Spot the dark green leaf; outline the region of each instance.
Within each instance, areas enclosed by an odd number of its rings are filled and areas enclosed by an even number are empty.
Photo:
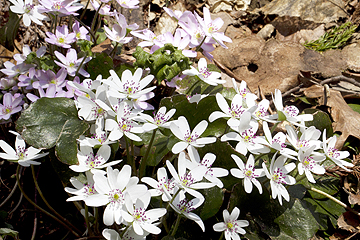
[[[96,79],[97,76],[101,74],[103,78],[108,78],[110,75],[109,71],[112,69],[113,69],[113,62],[111,58],[105,53],[103,52],[104,53],[99,53],[95,54],[95,57],[90,60],[87,67],[87,71],[89,72],[91,80],[92,79]]]
[[[55,146],[55,152],[60,161],[70,165],[77,164],[77,143],[76,139],[86,131],[90,127],[87,123],[78,119],[78,113],[73,100],[65,98],[41,98],[24,110],[17,122],[17,131],[21,133],[26,142],[36,148],[49,149]]]
[[[304,109],[303,113],[307,114],[311,114],[313,115],[313,119],[314,120],[305,122],[305,124],[307,127],[314,126],[322,132],[326,129],[327,137],[329,137],[333,135],[333,132],[332,123],[328,114],[318,109],[307,108],[309,109]]]
[[[14,40],[17,34],[19,26],[20,20],[17,14],[10,11],[9,12],[9,17],[7,22],[4,26],[0,28],[0,44],[10,51],[14,51]]]
[[[204,189],[202,192],[204,197],[206,199],[200,210],[200,216],[203,221],[215,215],[219,210],[223,202],[223,190],[217,187],[213,187],[209,189]]]

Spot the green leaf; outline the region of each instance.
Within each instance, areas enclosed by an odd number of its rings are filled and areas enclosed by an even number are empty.
[[[66,98],[41,98],[30,105],[29,108],[25,109],[18,120],[16,127],[17,131],[21,133],[26,142],[36,148],[45,149],[49,149],[55,146],[55,153],[60,161],[66,164],[72,165],[78,163],[77,156],[77,140],[89,127],[88,123],[81,121],[78,117],[78,113],[73,100]]]
[[[311,114],[313,115],[313,119],[314,120],[305,122],[305,124],[307,127],[314,126],[319,130],[322,132],[326,129],[327,137],[329,137],[333,135],[333,131],[332,124],[331,120],[328,114],[318,109],[306,108],[308,109],[304,109],[303,113],[307,114]]]
[[[223,201],[223,194],[224,196],[222,189],[221,189],[217,187],[212,187],[212,188],[201,191],[206,200],[200,209],[200,216],[203,221],[215,215],[219,210],[222,205]]]
[[[156,131],[156,133],[154,141],[148,156],[147,163],[148,166],[157,166],[164,156],[168,153],[169,153],[169,149],[167,147],[169,141],[168,137],[163,135],[160,131]],[[148,143],[143,145],[140,151],[140,156],[144,156],[148,148],[148,146],[150,139],[146,142]]]
[[[17,34],[19,26],[20,20],[17,14],[12,12],[13,11],[9,11],[9,17],[7,22],[4,26],[0,28],[0,44],[10,51],[14,51],[14,40]]]
[[[109,71],[112,69],[113,69],[113,62],[111,58],[104,52],[102,53],[96,53],[94,58],[93,58],[88,62],[87,71],[89,72],[91,80],[92,79],[96,79],[97,76],[101,74],[103,79],[106,78],[108,78],[110,75]]]
[[[360,105],[358,104],[348,104],[351,108],[353,111],[360,113]]]
[[[103,27],[99,28],[95,34],[96,39],[96,43],[97,45],[101,43],[107,39],[107,37],[105,33],[105,31]]]

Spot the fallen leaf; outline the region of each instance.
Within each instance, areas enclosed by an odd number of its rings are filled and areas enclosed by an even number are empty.
[[[359,192],[355,194],[351,193],[349,195],[348,199],[350,204],[354,205],[355,204],[360,205],[360,194]]]
[[[328,98],[324,99],[324,87],[319,85],[314,85],[304,90],[305,96],[311,98],[319,98],[319,104],[328,106],[330,109],[330,113],[334,121],[333,126],[334,132],[340,132],[342,133],[338,139],[337,138],[336,148],[341,149],[344,144],[346,140],[350,135],[360,139],[360,114],[352,110],[348,105],[342,96],[340,92],[330,89],[327,91],[327,97]],[[323,103],[325,99],[325,104]]]
[[[337,222],[338,225],[340,229],[343,229],[349,231],[349,232],[354,233],[359,231],[359,218],[353,213],[349,211],[347,211],[340,216]]]

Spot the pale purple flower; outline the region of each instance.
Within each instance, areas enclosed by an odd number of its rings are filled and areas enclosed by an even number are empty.
[[[190,14],[193,15],[190,11],[187,11],[183,12],[178,10],[174,10],[174,11],[169,8],[165,7],[163,7],[163,8],[167,14],[175,20],[177,21],[181,20],[185,20],[186,16]]]
[[[39,7],[39,12],[43,12],[50,13],[57,15],[60,17],[71,15],[77,16],[79,14],[75,13],[84,6],[76,2],[80,1],[78,0],[38,0],[41,5],[41,7]]]
[[[105,35],[111,40],[117,42],[121,44],[124,44],[130,42],[132,39],[132,37],[126,37],[127,33],[127,29],[126,28],[122,28],[120,25],[116,24],[114,24],[111,30],[106,26],[104,26],[105,31]]]
[[[255,169],[255,161],[253,155],[250,154],[250,155],[246,163],[246,165],[245,166],[243,162],[237,155],[233,154],[231,156],[234,160],[238,167],[238,169],[233,167],[230,171],[233,176],[237,178],[244,178],[244,183],[243,181],[245,192],[250,193],[252,192],[253,186],[254,184],[258,189],[260,194],[262,194],[262,187],[259,181],[256,179],[265,175],[265,173],[263,169]]]
[[[246,220],[237,220],[238,216],[239,218],[240,211],[236,206],[229,215],[229,213],[227,209],[224,210],[223,213],[224,222],[216,223],[213,227],[214,231],[221,232],[225,231],[225,239],[228,240],[232,240],[230,239],[236,240],[240,240],[240,238],[238,234],[242,234],[243,235],[247,232],[242,228],[249,226],[249,222]]]
[[[199,45],[205,41],[203,41],[206,36],[205,33],[201,27],[193,14],[187,14],[183,19],[178,22],[179,25],[189,34],[191,38],[190,43],[191,41],[190,48],[199,46]]]
[[[65,48],[70,48],[71,46],[70,44],[75,42],[76,40],[76,33],[69,33],[69,31],[67,25],[57,26],[56,29],[55,34],[54,34],[50,32],[46,32],[46,34],[48,37],[49,38],[45,38],[45,41],[51,44],[52,44]]]
[[[22,50],[23,50],[22,54],[18,53],[19,54],[14,54],[13,58],[17,61],[17,64],[23,63],[26,59],[28,55],[32,52],[29,46],[28,45],[24,45]],[[43,56],[46,52],[46,46],[41,46],[36,52],[36,56],[39,58]]]
[[[29,71],[28,76],[26,75],[20,75],[18,78],[19,81],[18,84],[19,87],[25,87],[26,90],[30,90],[37,87],[34,87],[34,85],[36,86],[39,80],[36,75],[36,71],[35,68],[30,68]],[[37,70],[39,71],[41,70]]]
[[[9,91],[10,90],[15,90],[16,92],[17,88],[17,83],[16,79],[15,79],[12,77],[2,77],[0,80],[0,88],[1,90],[5,90]],[[20,75],[19,78],[22,76],[24,75]]]
[[[162,45],[163,37],[162,35],[156,36],[152,31],[148,29],[146,29],[142,30],[132,31],[131,34],[141,39],[146,40],[144,41],[139,43],[138,46],[143,47],[153,46],[154,44],[158,45]]]
[[[275,161],[276,155],[275,153],[270,164],[270,169],[268,170],[265,163],[262,164],[263,168],[268,179],[270,179],[270,184],[272,193],[272,197],[273,199],[278,198],[280,204],[282,205],[282,198],[289,202],[290,198],[289,194],[287,190],[284,185],[286,184],[288,185],[292,185],[296,183],[296,181],[294,177],[287,175],[290,172],[296,167],[295,163],[291,163],[284,165],[286,161],[287,157],[280,155]]]
[[[43,25],[41,21],[44,20],[48,20],[49,18],[41,14],[40,14],[38,6],[34,5],[32,0],[24,0],[26,1],[20,0],[9,0],[10,2],[14,4],[14,6],[10,6],[11,11],[22,15],[22,19],[24,23],[25,26],[30,26],[31,22],[32,21],[39,25]]]
[[[190,127],[187,120],[184,116],[180,116],[176,122],[170,124],[170,129],[175,136],[181,141],[177,143],[172,147],[172,152],[175,154],[179,153],[185,149],[189,147],[202,147],[206,144],[214,143],[217,139],[214,137],[200,137],[206,129],[208,125],[208,121],[204,120],[197,124],[193,130],[194,131],[190,131]]]
[[[48,153],[38,153],[42,150],[41,149],[37,149],[33,147],[32,146],[26,149],[26,145],[25,142],[19,133],[10,130],[9,132],[15,135],[16,135],[15,146],[15,151],[8,143],[4,142],[6,141],[0,140],[0,146],[4,153],[0,153],[0,158],[2,158],[8,160],[12,162],[16,162],[22,166],[27,167],[31,165],[31,164],[35,165],[39,165],[40,163],[32,160],[41,158],[47,155]]]
[[[201,58],[198,63],[198,69],[195,68],[191,66],[191,69],[187,70],[184,70],[183,73],[185,75],[192,76],[196,76],[200,78],[201,80],[210,85],[217,86],[218,84],[222,84],[226,82],[225,80],[221,80],[221,73],[213,71],[209,71],[209,70],[207,67],[207,63],[205,58]]]
[[[125,16],[120,13],[118,13],[115,9],[114,11],[114,15],[117,22],[121,27],[122,28],[128,29],[129,32],[130,30],[130,32],[139,28],[139,26],[135,23],[128,25],[126,20]]]
[[[99,12],[99,14],[103,16],[105,15],[110,16],[114,16],[114,12],[109,11],[111,10],[111,9],[110,5],[103,5],[98,12]],[[90,2],[96,12],[99,9],[100,5],[96,0],[91,0]]]
[[[12,114],[14,114],[21,111],[22,110],[22,106],[21,105],[23,104],[22,95],[16,97],[14,96],[10,93],[5,93],[3,96],[3,104],[0,104],[0,119],[8,120]]]
[[[0,69],[1,72],[5,74],[9,77],[14,77],[21,74],[25,74],[30,68],[34,66],[34,65],[25,64],[24,62],[16,65],[9,61],[6,61],[6,62],[2,64],[5,66],[5,69]]]
[[[222,26],[224,22],[221,18],[217,18],[214,20],[211,19],[210,10],[204,6],[203,11],[204,18],[201,18],[195,11],[195,15],[198,21],[201,26],[203,31],[206,36],[212,38],[223,47],[227,48],[225,44],[222,42],[232,42],[232,41],[229,37],[225,36],[223,32],[218,32]]]
[[[66,58],[64,55],[57,51],[54,52],[56,56],[61,62],[54,60],[54,61],[58,66],[66,68],[69,75],[71,76],[75,76],[76,70],[77,72],[85,77],[89,77],[91,75],[83,69],[84,65],[91,60],[91,57],[87,57],[84,62],[82,61],[84,57],[77,59],[77,54],[75,49],[70,49],[67,51]],[[78,70],[79,67],[82,62],[83,62],[81,68]]]
[[[83,26],[80,27],[80,23],[79,22],[75,20],[75,22],[72,27],[73,31],[75,34],[75,36],[77,40],[81,39],[90,41],[90,36],[87,34],[89,33],[87,29]]]
[[[38,100],[40,98],[46,97],[48,98],[65,97],[66,97],[66,92],[62,90],[58,91],[56,90],[56,86],[53,84],[52,84],[46,89],[46,93],[42,87],[38,88],[39,95],[40,97],[37,96],[31,93],[27,93],[26,96],[30,101],[34,102]]]
[[[66,79],[67,73],[67,72],[65,68],[61,68],[56,74],[51,70],[46,70],[48,71],[42,70],[38,70],[36,73],[36,77],[39,81],[33,83],[34,88],[47,88],[52,84],[56,86],[56,91],[62,91],[62,88],[65,86],[66,82],[65,77]]]

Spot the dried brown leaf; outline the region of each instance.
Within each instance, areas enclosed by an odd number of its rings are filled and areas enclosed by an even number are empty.
[[[319,85],[313,85],[305,90],[304,93],[307,97],[312,98],[319,98],[319,103],[323,105],[324,104],[330,108],[330,113],[334,121],[333,126],[334,132],[340,132],[342,133],[338,140],[336,144],[336,148],[341,149],[344,144],[346,140],[350,135],[360,139],[360,114],[352,110],[348,105],[342,96],[340,92],[335,90],[329,89],[326,94],[326,98],[325,100],[324,87]]]

